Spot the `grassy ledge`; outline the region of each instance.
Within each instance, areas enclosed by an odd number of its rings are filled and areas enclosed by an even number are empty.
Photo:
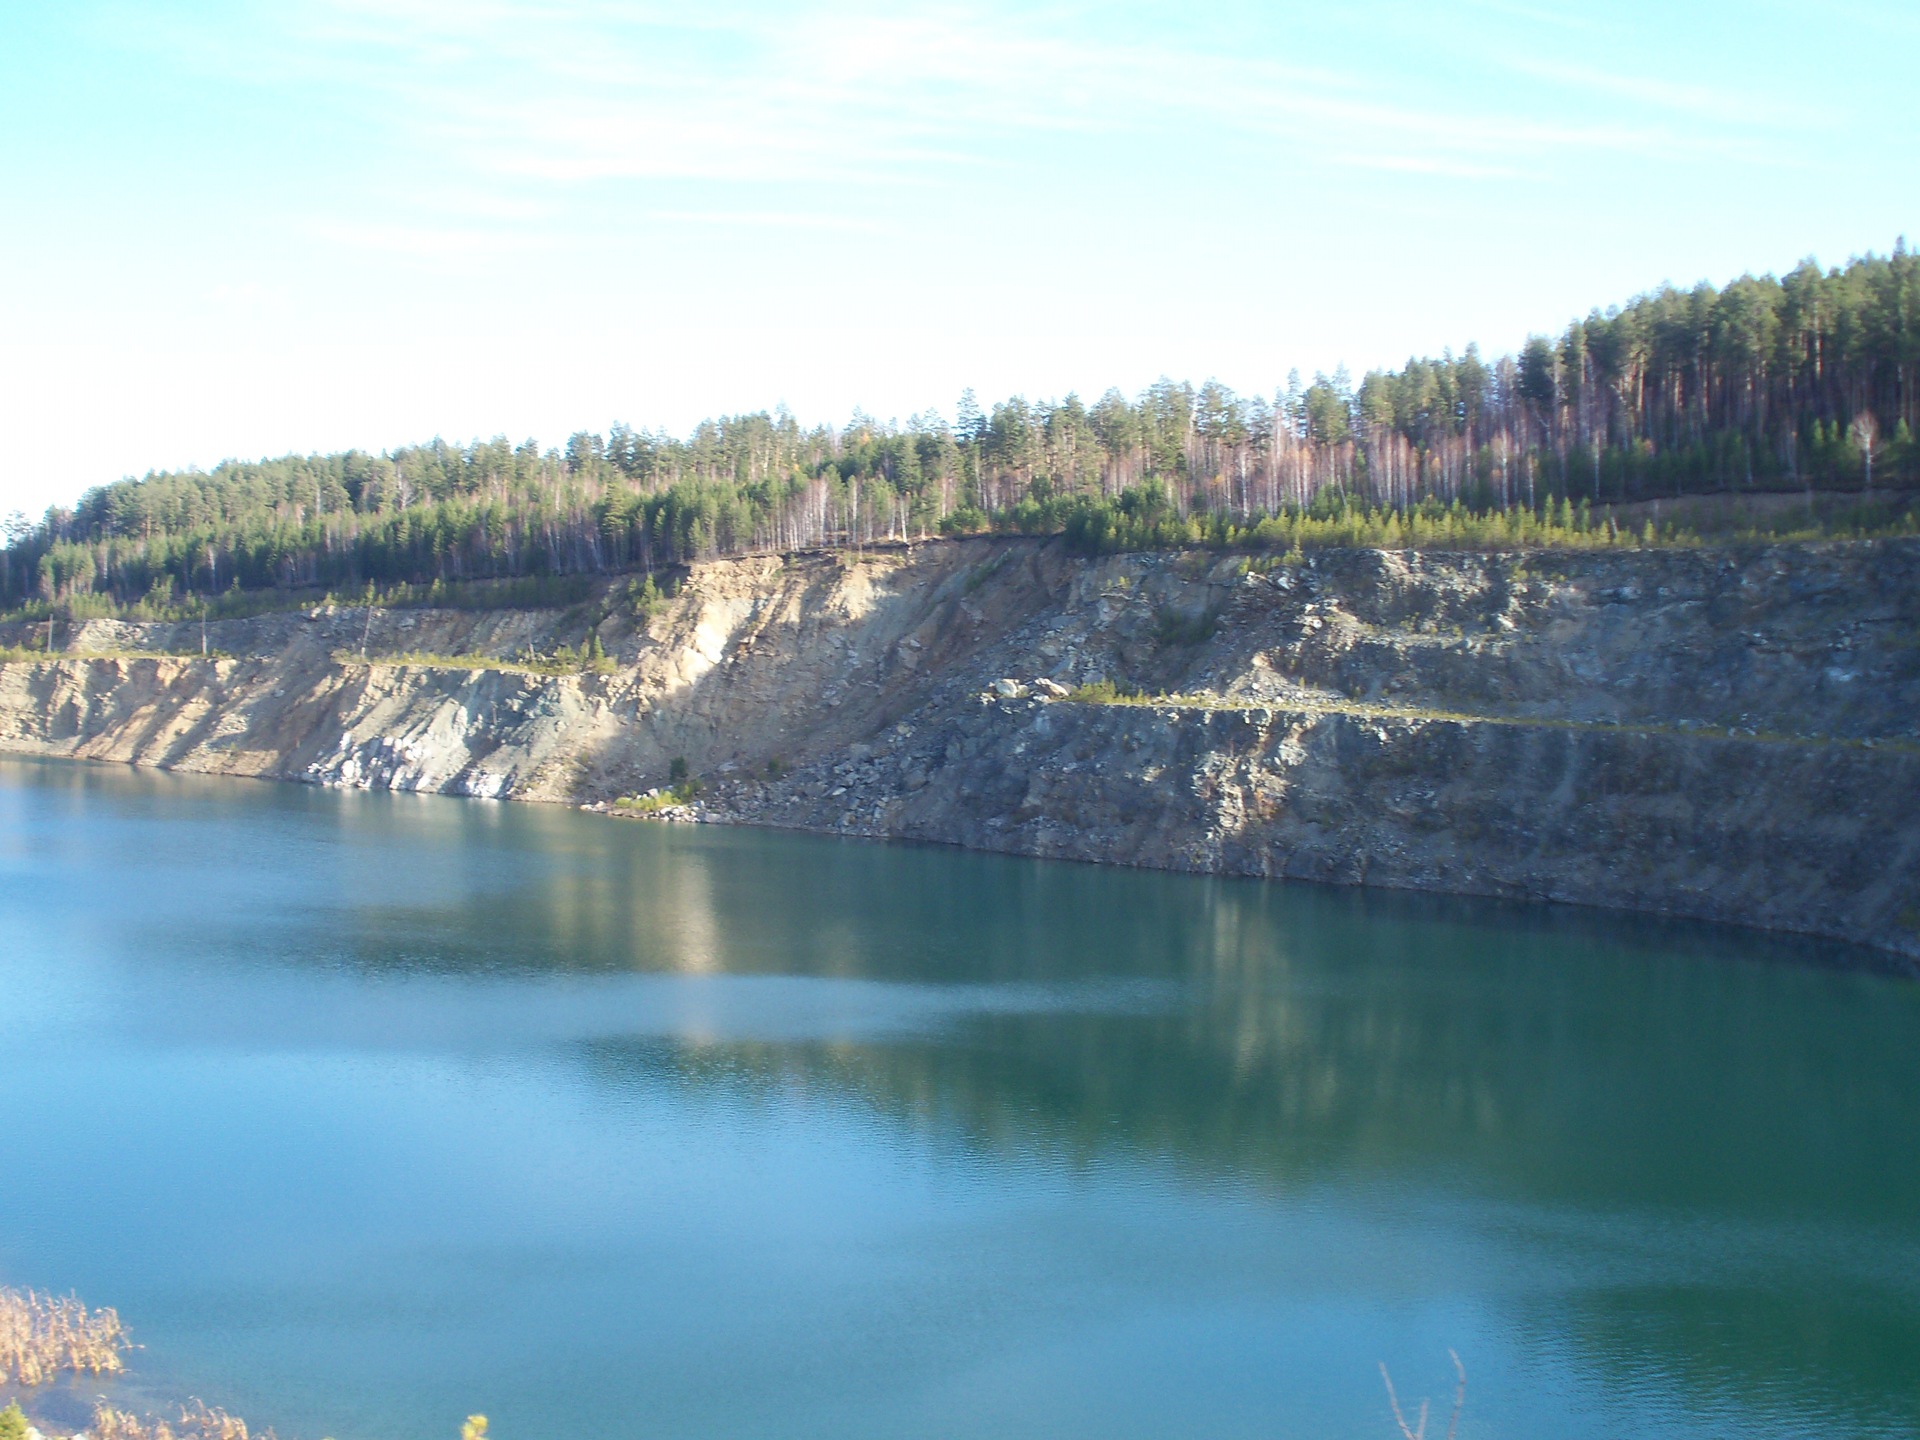
[[[1253,700],[1200,693],[1149,693],[1120,690],[1111,681],[1078,687],[1054,703],[1147,708],[1207,713],[1260,711],[1314,715],[1331,714],[1366,720],[1474,725],[1700,739],[1749,744],[1920,754],[1920,745],[1905,740],[1808,735],[1749,728],[1675,724],[1643,724],[1562,718],[1471,713],[1424,707],[1377,704],[1336,698]]]
[[[516,659],[474,653],[448,654],[415,651],[385,654],[365,655],[349,650],[335,650],[332,655],[333,662],[343,667],[392,668],[410,667],[472,671],[492,671],[554,677],[589,675],[611,675],[617,668],[615,662],[604,655],[595,643],[585,654],[577,654],[568,647],[549,655],[529,655]]]

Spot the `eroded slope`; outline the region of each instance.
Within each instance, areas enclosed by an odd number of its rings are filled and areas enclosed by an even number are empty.
[[[1327,551],[1295,566],[1198,555],[1074,559],[1053,543],[969,541],[846,555],[730,560],[696,567],[668,605],[642,615],[615,585],[600,604],[559,612],[351,611],[279,615],[209,627],[219,659],[128,654],[197,647],[199,628],[94,623],[67,641],[74,657],[0,667],[0,748],[335,784],[595,803],[664,783],[676,758],[707,784],[699,815],[1095,860],[1619,905],[1837,935],[1920,956],[1920,544],[1911,542],[1514,556]],[[510,668],[512,657],[585,643],[590,625],[614,663],[610,674],[546,675]],[[1104,682],[1177,699],[1147,706],[1052,699],[1059,690]],[[497,656],[491,668],[393,662],[418,654]]]

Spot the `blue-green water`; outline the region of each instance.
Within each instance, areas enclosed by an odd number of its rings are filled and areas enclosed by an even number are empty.
[[[134,1399],[192,1393],[308,1440],[451,1438],[474,1409],[505,1437],[1389,1437],[1381,1360],[1408,1396],[1445,1394],[1452,1346],[1469,1368],[1465,1437],[1920,1434],[1920,984],[1834,968],[1814,945],[1584,913],[1414,900],[737,831],[616,823],[565,811],[0,761],[0,1277],[118,1306],[136,1336]]]

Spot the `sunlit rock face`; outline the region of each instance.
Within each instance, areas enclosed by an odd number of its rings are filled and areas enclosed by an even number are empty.
[[[666,605],[641,615],[617,583],[596,601],[563,611],[311,610],[211,624],[203,660],[199,627],[92,622],[67,639],[69,658],[0,666],[0,749],[338,785],[604,805],[612,812],[777,825],[1140,865],[1616,905],[1840,936],[1920,957],[1920,542],[1517,555],[1327,550],[1298,563],[1198,554],[1075,558],[1054,542],[981,540],[695,565]],[[610,661],[604,673],[554,673],[534,660],[596,637]],[[687,779],[700,792],[621,812],[610,802]]]

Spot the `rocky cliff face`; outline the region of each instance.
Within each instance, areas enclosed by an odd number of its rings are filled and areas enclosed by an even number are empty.
[[[1520,556],[1325,551],[1298,564],[1165,555],[1076,560],[1054,543],[971,541],[851,555],[723,561],[696,567],[675,599],[648,617],[615,586],[601,603],[561,612],[343,611],[286,614],[212,625],[213,660],[152,653],[198,647],[199,628],[93,623],[66,640],[69,657],[0,666],[0,749],[324,783],[595,804],[664,783],[678,758],[706,787],[682,815],[1144,865],[1613,905],[1839,936],[1920,958],[1920,543]],[[398,663],[403,654],[507,656],[585,642],[590,625],[615,663],[611,674],[550,676],[507,668]],[[1060,693],[1100,681],[1171,698],[1143,704],[1092,704]]]

